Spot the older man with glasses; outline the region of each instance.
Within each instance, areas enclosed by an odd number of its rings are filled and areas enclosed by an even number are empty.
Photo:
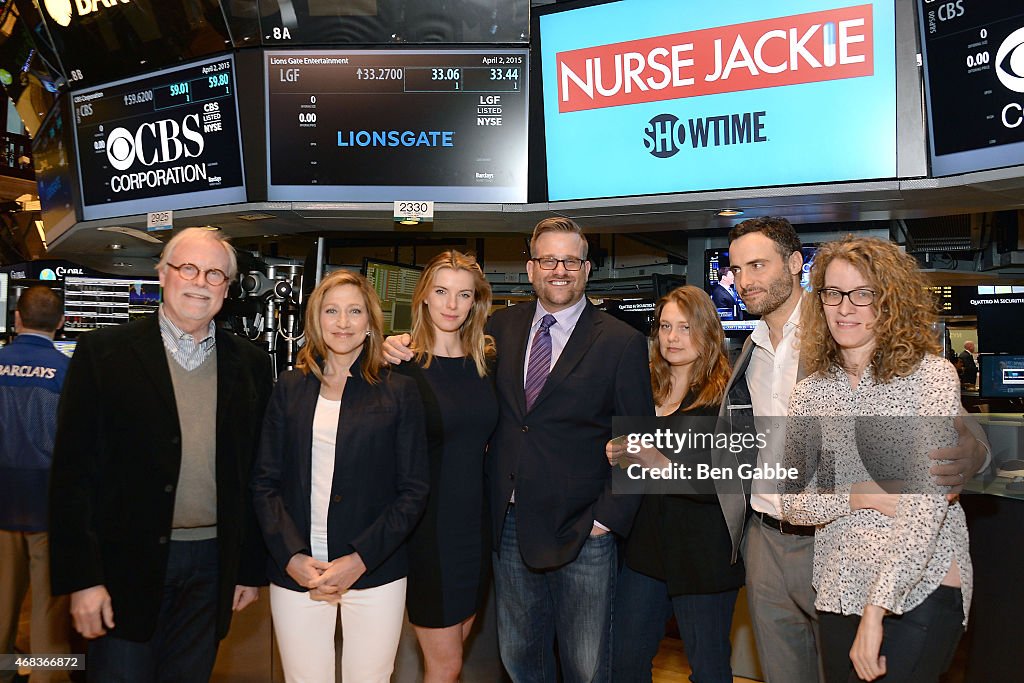
[[[70,594],[74,627],[89,640],[88,677],[101,682],[204,681],[210,678],[219,640],[226,635],[232,612],[241,610],[257,598],[257,586],[264,584],[265,553],[248,494],[249,474],[272,381],[269,357],[247,341],[218,330],[212,320],[220,310],[238,268],[233,248],[215,232],[190,227],[171,238],[157,266],[164,297],[158,314],[126,325],[87,333],[81,338],[69,368],[60,405],[51,484],[51,575],[54,594]]]

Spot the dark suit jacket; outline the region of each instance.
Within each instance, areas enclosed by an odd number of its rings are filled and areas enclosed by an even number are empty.
[[[736,299],[730,290],[718,282],[712,287],[711,298],[716,308],[721,309],[733,309],[736,305]]]
[[[51,482],[50,511],[51,580],[54,594],[63,594],[103,584],[111,595],[116,626],[110,633],[125,639],[144,642],[152,636],[161,602],[181,456],[181,432],[173,387],[156,314],[130,324],[83,334],[69,368],[60,403]],[[235,585],[266,585],[264,548],[247,489],[263,413],[273,383],[269,356],[244,339],[218,330],[216,337],[217,370],[216,469],[219,569],[217,637],[227,635]]]
[[[386,372],[380,384],[368,385],[356,363],[344,389],[337,435],[335,466],[327,524],[329,559],[358,552],[368,570],[352,587],[358,589],[383,585],[407,575],[407,561],[404,543],[425,509],[430,486],[423,405],[415,382],[408,377]],[[305,591],[284,570],[295,553],[310,555],[310,517],[312,427],[321,382],[313,375],[294,370],[281,374],[268,408],[252,484],[255,508],[270,554],[267,573],[273,583],[297,591]]]
[[[488,332],[494,336],[499,353],[495,377],[499,401],[499,421],[488,451],[486,471],[491,508],[493,540],[497,548],[508,502],[515,489],[519,547],[526,565],[539,569],[559,567],[575,559],[591,531],[595,518],[620,536],[628,534],[641,497],[611,494],[611,469],[605,455],[605,445],[612,435],[612,416],[654,416],[646,340],[638,331],[587,304],[531,411],[526,412],[524,385],[525,352],[536,303],[515,306],[496,312],[488,324]]]

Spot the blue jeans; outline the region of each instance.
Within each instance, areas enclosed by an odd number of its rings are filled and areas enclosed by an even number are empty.
[[[519,551],[514,506],[510,506],[506,516],[498,550],[493,557],[500,652],[503,663],[514,683],[553,683],[557,680],[554,643],[557,638],[563,683],[604,683],[609,680],[609,658],[613,599],[615,588],[617,561],[616,541],[611,533],[588,538],[576,559],[564,566],[549,570],[535,570],[526,566]]]
[[[652,662],[664,635],[666,622],[674,611],[692,673],[689,680],[695,683],[732,683],[730,634],[733,612],[739,589],[716,593],[669,596],[666,583],[634,571],[625,565],[619,575],[616,592],[612,663],[612,680],[616,683],[650,683],[652,679]]]
[[[210,679],[217,653],[216,621],[218,584],[218,564],[217,539],[200,541],[171,541],[161,604],[155,632],[148,642],[135,642],[109,635],[89,642],[87,656],[87,680],[100,683],[201,683]],[[117,605],[113,604],[115,622],[117,621]]]

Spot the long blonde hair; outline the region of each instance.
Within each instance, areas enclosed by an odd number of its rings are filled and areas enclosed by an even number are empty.
[[[383,316],[377,293],[364,276],[346,270],[338,270],[323,278],[308,299],[305,316],[305,332],[306,342],[297,355],[296,368],[307,374],[311,372],[318,380],[323,381],[323,374],[321,364],[327,355],[327,346],[324,341],[320,320],[320,314],[324,297],[329,290],[339,286],[352,285],[358,288],[363,297],[369,318],[369,327],[370,333],[364,343],[361,373],[367,383],[376,384],[381,380],[381,369],[384,364],[382,349],[383,339]]]
[[[484,328],[489,312],[492,300],[491,288],[474,256],[452,250],[442,252],[428,262],[418,282],[413,295],[411,347],[415,354],[415,361],[427,368],[432,363],[435,338],[435,328],[427,310],[427,298],[439,271],[446,268],[470,273],[473,278],[473,305],[466,319],[459,330],[459,337],[464,351],[473,360],[480,378],[487,375],[487,362],[494,357],[496,351],[493,338],[484,334]]]
[[[675,304],[686,318],[690,327],[690,339],[698,353],[690,378],[690,385],[684,395],[692,390],[696,395],[694,402],[686,407],[684,411],[706,406],[717,405],[722,401],[731,372],[724,350],[724,332],[711,299],[703,290],[687,284],[673,290],[657,301],[654,321],[649,340],[649,353],[653,395],[657,405],[662,405],[669,397],[671,390],[671,367],[661,353],[659,343],[659,331],[663,308],[670,303]]]
[[[810,284],[815,295],[803,303],[799,333],[800,357],[808,372],[825,372],[834,367],[843,367],[841,350],[829,331],[823,305],[817,295],[825,285],[825,275],[828,265],[837,259],[849,262],[867,281],[876,294],[872,306],[877,316],[874,326],[875,350],[872,359],[872,373],[876,381],[887,382],[897,376],[906,377],[917,368],[926,353],[939,353],[940,348],[932,327],[936,319],[935,302],[913,257],[901,252],[895,244],[886,240],[849,235],[838,241],[827,243],[818,249],[810,273]]]

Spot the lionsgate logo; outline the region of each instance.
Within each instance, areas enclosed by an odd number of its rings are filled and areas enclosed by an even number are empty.
[[[643,145],[652,156],[663,159],[672,157],[687,145],[694,149],[727,145],[744,144],[764,142],[768,140],[764,130],[766,111],[758,111],[703,117],[697,117],[683,120],[671,113],[664,113],[651,118],[643,130]]]
[[[77,10],[79,18],[99,11],[103,8],[111,8],[121,4],[130,4],[131,0],[74,0],[74,8],[71,0],[44,0],[44,6],[48,14],[58,25],[65,27],[69,25],[73,17],[73,10]]]

